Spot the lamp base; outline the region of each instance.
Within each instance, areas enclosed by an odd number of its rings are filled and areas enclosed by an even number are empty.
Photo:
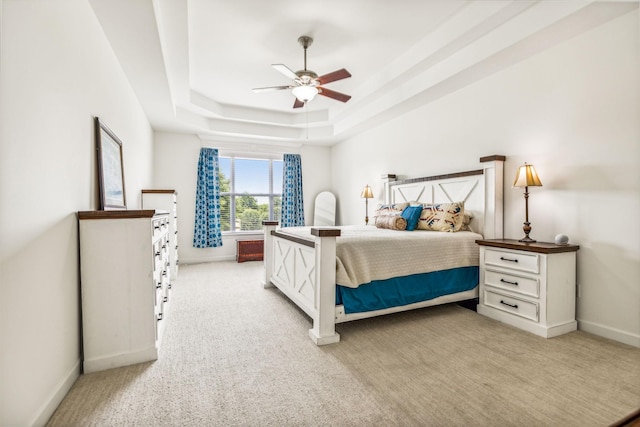
[[[528,218],[526,222],[524,222],[523,230],[525,234],[523,238],[519,240],[519,242],[528,243],[533,243],[537,241],[529,237],[529,233],[530,233],[532,229],[528,220]],[[527,213],[527,218],[528,216],[528,211]]]

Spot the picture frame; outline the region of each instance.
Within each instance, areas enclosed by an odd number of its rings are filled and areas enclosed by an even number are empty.
[[[104,122],[95,116],[95,136],[98,168],[98,181],[100,204],[99,210],[126,210],[126,200],[123,163],[122,144],[121,140],[114,134]]]

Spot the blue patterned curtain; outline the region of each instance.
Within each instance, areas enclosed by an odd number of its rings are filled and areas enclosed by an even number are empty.
[[[305,226],[304,214],[301,161],[300,155],[294,154],[284,154],[283,165],[283,188],[282,202],[281,227]]]
[[[217,247],[222,246],[222,241],[220,221],[221,216],[220,205],[219,165],[218,154],[218,150],[210,148],[201,148],[198,166],[196,198],[194,235],[193,246],[197,248]]]

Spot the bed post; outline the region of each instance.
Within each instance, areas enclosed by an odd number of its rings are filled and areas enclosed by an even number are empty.
[[[339,342],[340,336],[335,331],[335,321],[336,267],[336,237],[340,235],[340,230],[333,228],[311,228],[311,234],[315,236],[315,273],[316,281],[315,294],[316,306],[315,315],[313,319],[313,328],[309,330],[309,335],[316,345],[324,345]]]
[[[264,231],[264,277],[262,283],[263,288],[269,288],[274,286],[271,282],[271,278],[273,274],[273,237],[270,232],[274,231],[279,223],[276,221],[263,221],[262,223]]]
[[[480,158],[480,162],[483,163],[484,190],[484,199],[485,211],[483,229],[483,235],[485,239],[498,239],[503,238],[503,190],[504,186],[503,177],[503,168],[506,157],[501,155],[494,155]]]

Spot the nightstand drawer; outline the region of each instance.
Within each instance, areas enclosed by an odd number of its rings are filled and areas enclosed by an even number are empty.
[[[492,265],[515,270],[534,273],[539,273],[539,257],[537,254],[517,252],[503,251],[491,249],[486,249],[484,263],[487,265]]]
[[[539,315],[538,304],[533,302],[515,298],[491,291],[484,289],[484,304],[499,310],[517,315],[528,319],[537,322],[539,321]]]
[[[486,270],[485,273],[484,283],[488,285],[534,297],[539,297],[539,280],[535,278],[530,278],[508,274],[501,272]]]

